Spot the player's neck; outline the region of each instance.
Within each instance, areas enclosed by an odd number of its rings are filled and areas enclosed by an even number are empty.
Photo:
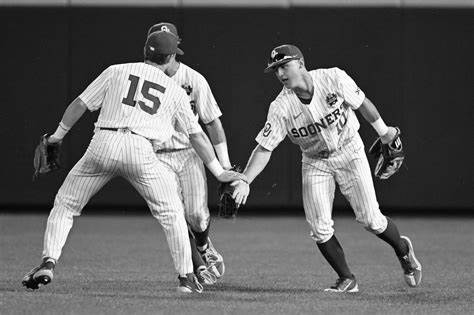
[[[306,71],[303,74],[300,84],[293,89],[293,90],[298,97],[302,99],[311,99],[313,95],[314,91],[314,86],[312,78],[310,74]]]
[[[161,70],[161,71],[166,72],[167,65],[166,64],[162,65],[160,65],[149,60],[145,60],[144,63],[156,67]]]
[[[180,62],[176,60],[174,60],[166,70],[165,73],[170,77],[174,76],[178,70],[180,66]]]

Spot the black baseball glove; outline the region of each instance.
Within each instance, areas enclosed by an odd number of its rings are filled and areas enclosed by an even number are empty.
[[[34,169],[33,180],[36,180],[40,174],[44,174],[49,173],[60,168],[60,150],[62,141],[55,143],[50,143],[46,140],[50,135],[46,134],[40,138],[40,143],[36,146],[34,157]]]
[[[373,143],[369,150],[369,154],[373,155],[377,160],[378,160],[374,170],[374,174],[377,178],[382,179],[387,179],[398,171],[402,165],[405,155],[400,135],[401,133],[400,129],[396,126],[396,133],[393,139],[388,144],[383,144],[380,137]]]
[[[231,181],[226,183],[219,183],[218,188],[218,194],[219,198],[218,205],[218,216],[224,218],[234,218],[237,216],[238,208],[232,196],[234,191],[234,187],[230,185]],[[233,166],[230,170],[241,173],[241,168],[238,166]]]

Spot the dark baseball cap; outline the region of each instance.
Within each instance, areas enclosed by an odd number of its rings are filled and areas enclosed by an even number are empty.
[[[274,48],[271,52],[267,67],[265,68],[264,72],[267,73],[275,71],[277,67],[290,61],[299,59],[303,58],[303,55],[298,47],[289,44],[285,44]]]
[[[176,36],[178,39],[178,45],[181,41],[181,38],[179,37],[177,28],[174,24],[166,22],[160,22],[160,23],[153,25],[148,31],[148,36],[152,33],[158,31],[162,31],[169,32]]]
[[[145,44],[145,48],[148,52],[162,54],[167,55],[174,54],[183,55],[184,53],[178,46],[178,38],[170,32],[164,31],[156,31],[158,32],[153,32],[149,35]]]

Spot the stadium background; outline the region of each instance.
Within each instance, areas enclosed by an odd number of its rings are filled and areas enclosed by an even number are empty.
[[[222,119],[226,132],[232,161],[244,166],[255,144],[254,138],[264,123],[269,104],[281,88],[275,77],[262,74],[270,51],[277,44],[294,43],[302,49],[309,69],[337,66],[346,70],[379,108],[386,122],[401,127],[407,155],[406,166],[388,182],[375,182],[378,198],[385,211],[471,212],[473,208],[472,123],[472,54],[472,1],[458,1],[419,1],[211,1],[53,1],[4,1],[0,2],[1,56],[2,63],[0,132],[4,140],[0,163],[0,209],[4,211],[49,210],[56,192],[68,171],[82,155],[89,142],[97,113],[89,113],[77,124],[64,141],[64,170],[35,182],[31,182],[33,150],[41,134],[55,129],[66,106],[109,64],[141,60],[145,35],[149,26],[162,20],[176,23],[183,39],[181,46],[185,53],[181,60],[202,73],[207,79],[224,114]],[[276,151],[266,169],[254,183],[246,211],[301,213],[300,151],[286,140]],[[137,193],[124,180],[116,179],[105,187],[87,207],[107,209],[116,208],[140,211],[146,206]],[[375,139],[375,133],[365,121],[361,121],[361,133],[367,147]],[[215,180],[209,176],[210,206],[216,205]],[[336,208],[349,209],[339,194],[335,203]]]

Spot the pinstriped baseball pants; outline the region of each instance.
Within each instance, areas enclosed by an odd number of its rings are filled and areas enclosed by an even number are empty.
[[[332,210],[336,183],[339,185],[341,192],[349,202],[355,214],[356,220],[364,225],[366,229],[376,234],[382,233],[387,228],[387,219],[381,212],[377,201],[370,167],[364,149],[364,145],[358,133],[352,140],[327,158],[319,158],[311,161],[305,160],[302,165],[303,195],[303,203],[307,221],[311,227],[311,236],[319,243],[323,243],[330,239],[334,233],[332,215]]]
[[[208,205],[208,191],[205,168],[201,160],[195,151],[191,148],[181,150],[177,150],[168,152],[164,151],[158,151],[156,155],[158,159],[167,165],[176,172],[180,186],[184,205],[185,217],[192,230],[198,232],[202,232],[209,226],[210,216]]]
[[[160,223],[164,231],[171,253],[175,269],[178,274],[184,275],[193,271],[188,233],[176,175],[174,171],[156,158],[151,143],[143,137],[126,132],[102,130],[98,130],[94,135],[85,154],[70,171],[58,192],[55,199],[53,208],[48,218],[44,239],[43,257],[51,257],[58,260],[73,223],[73,217],[80,215],[83,208],[92,197],[111,179],[116,176],[121,176],[131,183],[145,200],[152,214]]]

